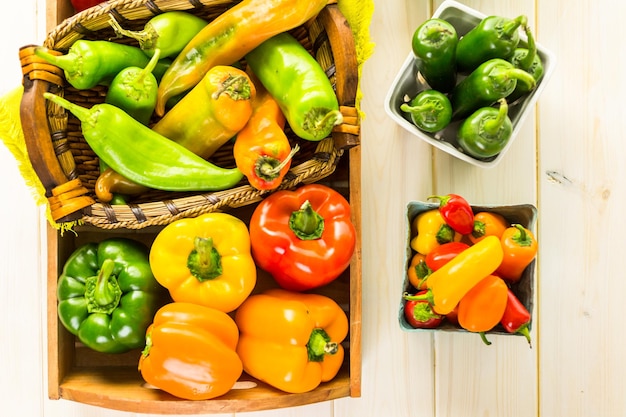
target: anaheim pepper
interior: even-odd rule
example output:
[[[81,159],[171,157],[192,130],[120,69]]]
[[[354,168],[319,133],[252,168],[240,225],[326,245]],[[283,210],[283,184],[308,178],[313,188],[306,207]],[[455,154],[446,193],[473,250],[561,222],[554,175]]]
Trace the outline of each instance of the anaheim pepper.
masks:
[[[157,280],[168,289],[174,301],[188,302],[202,305],[226,312],[234,311],[251,293],[256,283],[256,268],[250,252],[250,237],[245,223],[232,215],[224,213],[208,213],[195,218],[186,218],[172,222],[159,232],[152,245],[150,252],[150,265]]]
[[[330,187],[319,184],[307,184],[295,190],[282,190],[274,193],[259,203],[252,215],[250,222],[250,233],[253,257],[259,267],[270,273],[281,287],[295,291],[303,291],[325,285],[336,279],[349,265],[356,245],[356,232],[351,220],[351,210],[348,201],[339,193]]]

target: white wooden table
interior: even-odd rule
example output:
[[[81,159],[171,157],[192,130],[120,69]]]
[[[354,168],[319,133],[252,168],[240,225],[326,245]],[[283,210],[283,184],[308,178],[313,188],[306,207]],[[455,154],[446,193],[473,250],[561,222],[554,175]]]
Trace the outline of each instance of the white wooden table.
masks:
[[[558,65],[532,116],[526,121],[519,137],[497,168],[485,170],[455,159],[404,132],[384,113],[383,103],[387,89],[407,55],[413,30],[434,11],[440,2],[408,0],[377,0],[370,32],[377,48],[363,69],[362,178],[363,261],[362,396],[289,409],[252,413],[245,416],[351,417],[355,416],[436,417],[626,416],[622,382],[626,373],[625,342],[621,320],[626,313],[625,245],[626,163],[626,113],[621,105],[626,96],[624,38],[626,5],[608,0],[578,2],[522,0],[463,0],[465,4],[486,13],[513,17],[526,13],[540,43],[556,54]],[[449,192],[463,194],[472,204],[535,204],[539,210],[537,231],[540,247],[538,261],[532,350],[522,337],[491,337],[492,346],[485,346],[475,334],[402,333],[396,319],[404,270],[404,213],[407,202]],[[45,248],[42,244],[45,226],[8,150],[0,146],[3,192],[0,214],[2,225],[0,241],[0,405],[3,413],[50,417],[130,415],[62,400],[48,401],[46,393]],[[21,82],[17,47],[41,41],[45,35],[45,1],[23,0],[0,5],[1,95]]]

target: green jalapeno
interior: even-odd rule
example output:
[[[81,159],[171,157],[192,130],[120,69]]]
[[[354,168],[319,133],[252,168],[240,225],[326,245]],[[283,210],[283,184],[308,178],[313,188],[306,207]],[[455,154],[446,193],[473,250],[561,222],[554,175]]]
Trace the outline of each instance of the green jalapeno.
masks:
[[[107,103],[97,104],[88,109],[72,103],[65,99],[50,93],[44,93],[45,98],[68,110],[80,120],[83,136],[94,152],[111,168],[124,177],[138,184],[154,189],[170,191],[213,191],[231,188],[244,177],[238,168],[229,169],[219,167],[207,161],[175,142],[161,135],[134,119],[122,110]]]
[[[66,80],[74,87],[79,90],[88,89],[100,84],[108,85],[115,76],[123,69],[130,66],[145,67],[150,59],[138,47],[101,40],[96,41],[82,40],[77,40],[70,48],[67,54],[58,56],[50,54],[42,48],[35,48],[35,54],[50,63],[64,70]]]
[[[522,69],[516,68],[508,61],[496,57],[483,63],[465,78],[457,84],[450,94],[450,99],[453,111],[453,119],[462,118],[467,116],[480,108],[491,105],[501,98],[506,97],[512,93],[518,83],[525,83],[529,90],[535,88],[536,82],[532,75]]]
[[[179,54],[189,41],[209,23],[198,16],[182,11],[168,11],[152,17],[144,26],[142,30],[138,31],[126,30],[112,17],[109,22],[118,35],[128,37],[137,40],[140,47],[148,57],[152,57],[157,49],[159,49],[162,57],[174,57]]]
[[[432,18],[422,23],[415,31],[412,38],[412,51],[417,58],[416,62],[417,68],[428,84],[432,88],[443,93],[449,92],[456,85],[456,49],[458,41],[457,33],[454,27],[448,22],[442,19]]]
[[[515,67],[522,69],[531,74],[537,83],[539,82],[543,75],[544,70],[542,61],[537,51],[537,49],[533,34],[528,25],[525,25],[525,32],[527,36],[527,48],[520,47],[516,48],[509,60]],[[514,91],[507,98],[511,103],[530,91],[525,84],[519,82]]]
[[[448,97],[439,91],[432,89],[421,91],[410,103],[403,103],[399,108],[404,112],[408,113],[413,123],[421,130],[432,133],[444,129],[450,123],[452,114],[452,108]]]
[[[500,105],[498,109],[491,107],[484,107],[476,111],[462,122],[457,133],[457,140],[462,149],[468,154],[476,158],[481,159],[492,157],[500,153],[504,148],[510,139],[512,132],[512,124],[508,114],[508,107],[507,100],[503,98],[498,101]]]
[[[289,125],[296,135],[307,140],[318,141],[328,137],[334,126],[343,123],[343,117],[339,110],[339,104],[331,83],[321,66],[305,48],[291,35],[285,32],[269,39],[247,54],[245,58],[252,71],[278,103]]]
[[[456,51],[457,66],[460,72],[470,72],[476,68],[482,63],[490,59],[495,58],[508,59],[513,53],[519,42],[519,28],[527,25],[527,17],[523,14],[514,19],[497,16],[490,16],[482,19],[480,23],[459,39]]]
[[[148,124],[154,111],[156,104],[158,87],[158,83],[156,78],[152,72],[158,62],[160,55],[158,48],[147,65],[143,68],[133,66],[125,68],[115,76],[110,85],[105,98],[105,102],[116,106],[125,111],[135,119],[146,125]]]

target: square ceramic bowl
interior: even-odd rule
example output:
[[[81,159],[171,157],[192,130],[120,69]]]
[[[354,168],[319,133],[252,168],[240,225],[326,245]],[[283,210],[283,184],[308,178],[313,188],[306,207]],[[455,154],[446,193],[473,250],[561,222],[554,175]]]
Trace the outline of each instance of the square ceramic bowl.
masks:
[[[415,253],[410,245],[412,234],[412,222],[420,213],[438,208],[439,203],[420,202],[408,202],[405,221],[406,245],[405,261],[404,265],[405,275],[400,298],[398,319],[401,329],[408,332],[438,331],[451,332],[468,332],[459,326],[445,320],[440,326],[434,329],[417,329],[410,326],[404,315],[404,303],[403,294],[408,293],[414,293],[415,289],[410,283],[407,272],[412,258]],[[537,208],[530,204],[520,205],[486,206],[472,205],[474,214],[484,211],[501,214],[510,224],[518,223],[530,230],[534,233],[537,214]],[[532,315],[533,309],[533,304],[536,260],[533,260],[523,273],[521,279],[510,287],[513,292]],[[485,334],[517,335],[509,333],[499,324]],[[532,317],[530,327],[532,326]]]
[[[509,103],[509,114],[513,127],[511,138],[505,147],[498,155],[482,160],[473,157],[463,152],[456,140],[456,134],[461,121],[453,121],[447,128],[435,133],[428,133],[420,130],[411,121],[410,116],[400,110],[401,104],[408,101],[421,91],[429,87],[418,74],[415,55],[411,51],[389,89],[384,103],[387,114],[403,128],[437,148],[471,164],[484,168],[494,167],[502,158],[518,135],[524,121],[533,110],[534,106],[553,72],[555,63],[555,55],[536,42],[538,53],[542,60],[544,67],[544,75],[532,92],[513,103]],[[433,13],[433,18],[442,18],[454,26],[460,38],[487,16],[458,2],[447,0]],[[520,35],[521,43],[525,43],[527,39],[522,30]],[[462,80],[461,75],[456,82]]]

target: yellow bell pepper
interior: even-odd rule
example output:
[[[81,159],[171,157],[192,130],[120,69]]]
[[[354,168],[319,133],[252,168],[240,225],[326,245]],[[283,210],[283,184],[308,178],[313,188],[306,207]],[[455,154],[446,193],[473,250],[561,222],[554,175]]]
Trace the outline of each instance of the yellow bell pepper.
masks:
[[[346,338],[348,331],[348,320],[346,315],[336,302],[330,298],[317,294],[299,293],[281,289],[272,289],[250,296],[236,312],[235,320],[240,332],[240,337],[237,350],[246,373],[276,388],[289,393],[303,393],[315,389],[320,383],[329,381],[335,377],[343,363],[344,351],[341,342]]]
[[[192,303],[214,308],[227,313],[236,309],[251,293],[256,283],[257,274],[256,267],[251,254],[249,233],[245,223],[232,215],[224,213],[208,213],[195,218],[187,218],[172,222],[158,233],[152,245],[149,260],[155,278],[163,286],[168,289],[173,300]]]
[[[438,209],[432,209],[421,213],[412,221],[412,238],[410,244],[411,248],[417,252],[426,255],[431,251],[442,244],[461,240],[463,236],[452,229],[445,221]]]
[[[432,273],[428,278],[426,282],[432,297],[433,309],[439,314],[445,315],[453,311],[465,294],[484,278],[496,271],[503,259],[503,250],[499,239],[494,236],[487,236],[482,240],[466,249],[450,261]]]

